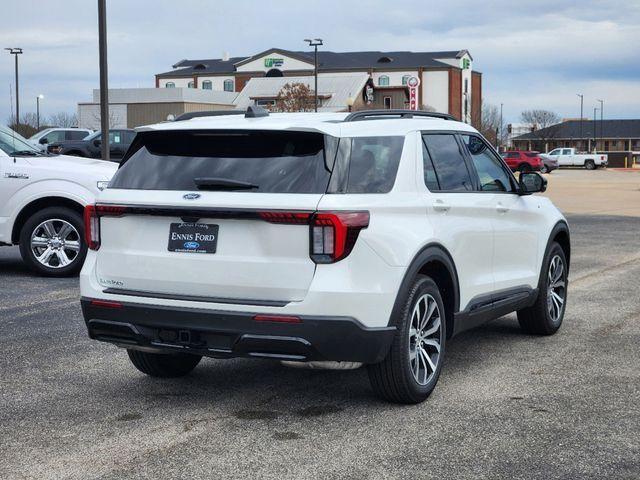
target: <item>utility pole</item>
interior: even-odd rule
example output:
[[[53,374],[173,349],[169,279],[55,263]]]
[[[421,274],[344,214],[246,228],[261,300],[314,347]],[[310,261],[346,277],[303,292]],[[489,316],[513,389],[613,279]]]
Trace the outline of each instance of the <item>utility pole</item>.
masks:
[[[593,119],[594,129],[594,136],[595,144],[594,151],[597,152],[597,132],[596,128],[597,124],[597,118],[596,114],[598,110],[598,108],[596,107],[594,107]]]
[[[23,52],[22,48],[16,47],[10,48],[5,48],[10,54],[14,55],[15,59],[15,81],[16,103],[16,119],[15,124],[17,128],[20,123],[19,108],[19,76],[18,59],[18,55],[22,54]]]
[[[44,98],[44,95],[41,94],[36,97],[37,107],[37,131],[41,130],[40,129],[40,100]]]
[[[582,143],[583,139],[583,99],[584,95],[582,94],[578,94],[576,95],[580,97],[580,143]]]
[[[318,56],[317,58],[318,50],[318,46],[323,45],[323,40],[318,38],[312,40],[310,39],[303,40],[309,44],[309,46],[314,46],[314,77],[315,83],[314,92],[315,98],[314,107],[314,111],[317,112],[318,110]]]
[[[109,129],[109,114],[108,91],[107,49],[107,35],[106,12],[106,0],[98,0],[99,46],[100,93],[101,130],[101,147],[102,159],[109,160],[110,154]]]
[[[603,108],[604,100],[599,99],[596,101],[600,102],[600,133],[601,141],[603,141]]]

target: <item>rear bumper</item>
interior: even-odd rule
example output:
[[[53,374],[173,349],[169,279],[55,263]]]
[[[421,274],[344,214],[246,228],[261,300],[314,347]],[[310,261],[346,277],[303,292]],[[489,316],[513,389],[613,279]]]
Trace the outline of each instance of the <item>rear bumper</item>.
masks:
[[[133,303],[122,303],[116,308],[112,305],[92,304],[91,299],[83,297],[80,302],[90,338],[115,344],[122,347],[159,352],[183,352],[219,358],[238,357],[270,358],[302,361],[319,360],[350,361],[368,363],[376,363],[382,360],[389,349],[395,333],[395,327],[367,328],[352,317],[298,316],[300,323],[286,323],[254,320],[255,313],[204,309],[165,307]]]

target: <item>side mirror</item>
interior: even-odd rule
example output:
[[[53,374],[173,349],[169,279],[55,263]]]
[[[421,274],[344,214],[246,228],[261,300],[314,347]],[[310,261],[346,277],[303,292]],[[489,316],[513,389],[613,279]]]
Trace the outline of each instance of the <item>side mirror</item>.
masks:
[[[546,191],[547,185],[547,180],[538,173],[534,172],[524,172],[520,173],[519,180],[519,193],[522,195],[528,195],[533,193],[542,192]]]
[[[40,137],[39,144],[41,144],[43,145],[49,143],[47,138],[46,137],[42,137],[41,139]]]
[[[93,141],[93,145],[96,147],[99,147],[101,145],[101,141],[100,139],[96,139]]]

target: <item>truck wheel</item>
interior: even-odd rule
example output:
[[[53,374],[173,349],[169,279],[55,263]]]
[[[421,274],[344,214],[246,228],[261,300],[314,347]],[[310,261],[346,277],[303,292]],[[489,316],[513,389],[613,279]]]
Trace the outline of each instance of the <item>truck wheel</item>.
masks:
[[[520,326],[525,332],[538,335],[553,335],[561,326],[566,308],[568,280],[567,264],[565,255],[563,250],[557,242],[553,242],[545,261],[538,289],[538,296],[533,306],[518,311],[517,315]]]
[[[63,207],[49,207],[37,212],[27,219],[22,228],[20,234],[19,244],[21,256],[29,268],[37,273],[47,276],[67,276],[77,274],[81,268],[87,253],[87,246],[83,235],[84,229],[83,219],[80,214],[73,210]]]
[[[445,328],[445,311],[439,288],[433,280],[426,276],[418,275],[406,296],[404,306],[398,318],[393,320],[397,330],[390,350],[382,362],[368,366],[369,378],[374,392],[385,400],[396,403],[413,404],[422,402],[430,395],[436,384],[440,374],[444,357],[446,337]]]
[[[196,355],[180,353],[172,354],[167,354],[151,353],[128,349],[127,352],[130,360],[135,367],[141,372],[153,377],[168,378],[182,377],[191,372],[198,364],[203,357]]]
[[[587,170],[595,170],[596,166],[594,161],[592,160],[586,160],[584,165]]]

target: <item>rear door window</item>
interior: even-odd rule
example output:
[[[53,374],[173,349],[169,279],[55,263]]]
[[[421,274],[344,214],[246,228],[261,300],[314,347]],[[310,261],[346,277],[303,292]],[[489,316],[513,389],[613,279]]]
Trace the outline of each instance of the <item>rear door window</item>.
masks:
[[[81,140],[88,136],[88,134],[86,131],[72,130],[67,130],[65,133],[66,140],[70,140],[74,141]]]
[[[356,137],[345,141],[351,141],[351,148],[347,186],[347,193],[386,193],[390,191],[394,184],[401,155],[404,141],[404,136],[384,136],[382,137]]]
[[[429,158],[432,162],[439,185],[439,190],[446,191],[473,191],[474,187],[471,176],[456,137],[452,134],[424,134],[423,138]]]
[[[198,130],[191,131],[142,132],[137,135],[131,151],[111,181],[110,188],[157,190],[198,190],[195,179],[205,179],[214,183],[219,180],[256,186],[240,191],[262,193],[325,193],[331,173],[325,163],[325,136],[319,133],[303,132],[221,130],[213,131]]]

